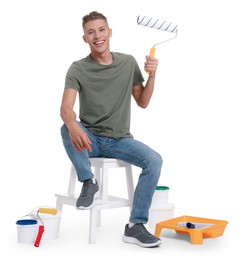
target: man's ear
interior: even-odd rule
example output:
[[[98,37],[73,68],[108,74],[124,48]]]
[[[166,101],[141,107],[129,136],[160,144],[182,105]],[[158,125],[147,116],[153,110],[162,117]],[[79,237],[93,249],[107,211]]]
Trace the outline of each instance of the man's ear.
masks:
[[[85,35],[83,35],[83,39],[85,43],[87,43]]]
[[[112,35],[112,29],[111,28],[109,29],[110,33],[110,38]]]

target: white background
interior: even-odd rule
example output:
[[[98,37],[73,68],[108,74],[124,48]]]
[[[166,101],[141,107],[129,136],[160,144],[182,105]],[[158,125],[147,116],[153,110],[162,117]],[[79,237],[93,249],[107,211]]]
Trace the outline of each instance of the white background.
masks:
[[[0,184],[1,198],[1,254],[6,254],[4,258],[39,259],[63,256],[68,257],[103,257],[112,258],[116,256],[156,257],[176,256],[189,259],[220,258],[229,257],[233,254],[242,255],[240,238],[242,230],[242,186],[240,180],[243,168],[242,164],[243,134],[242,117],[243,106],[242,99],[242,68],[243,52],[242,23],[242,6],[239,0],[169,0],[133,1],[125,2],[106,0],[101,1],[61,0],[5,0],[1,0],[0,9],[0,56],[1,85],[0,92],[1,144]],[[55,206],[55,193],[64,192],[67,188],[70,164],[62,145],[60,134],[61,121],[59,112],[66,71],[74,60],[78,60],[90,53],[88,47],[82,40],[82,16],[94,10],[102,12],[106,15],[113,30],[111,41],[111,50],[132,54],[137,60],[142,70],[145,56],[152,45],[172,36],[172,34],[136,25],[137,15],[142,14],[167,19],[178,24],[178,37],[174,40],[157,46],[156,56],[159,60],[155,91],[149,107],[145,110],[139,109],[133,101],[132,120],[132,132],[136,138],[146,143],[162,154],[164,161],[160,184],[170,186],[169,201],[175,204],[174,216],[189,215],[230,221],[223,236],[215,239],[204,239],[203,246],[191,245],[188,238],[175,236],[170,233],[162,238],[162,247],[153,250],[125,244],[121,240],[124,228],[129,216],[127,209],[120,209],[104,212],[102,227],[98,231],[96,244],[92,245],[88,244],[88,212],[80,211],[65,206],[59,238],[52,241],[44,241],[38,249],[29,244],[25,245],[17,243],[16,221],[32,209],[41,205]],[[121,177],[117,174],[113,181],[112,189],[122,192]],[[138,169],[134,169],[135,180],[139,173]]]

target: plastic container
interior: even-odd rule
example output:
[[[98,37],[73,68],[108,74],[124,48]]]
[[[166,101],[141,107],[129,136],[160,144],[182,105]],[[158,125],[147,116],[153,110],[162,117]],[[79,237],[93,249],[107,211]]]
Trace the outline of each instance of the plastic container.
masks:
[[[160,208],[168,205],[169,188],[170,187],[164,186],[157,186],[152,199],[151,208],[156,209],[154,208],[160,209]]]
[[[38,232],[38,225],[37,220],[31,219],[21,219],[16,222],[17,228],[17,242],[20,243],[34,243]]]
[[[192,244],[203,244],[203,238],[215,238],[223,235],[225,229],[227,224],[228,224],[228,221],[215,219],[204,218],[200,217],[190,216],[185,215],[180,217],[179,217],[157,223],[155,232],[155,236],[159,237],[161,234],[162,229],[174,229],[177,233],[190,235],[190,239]],[[178,226],[179,222],[189,222],[194,223],[209,224],[210,226],[198,229],[197,230],[190,228]]]
[[[149,211],[148,227],[153,231],[154,231],[157,223],[173,218],[174,212],[174,204],[170,203],[168,203],[168,204],[162,207],[158,208],[151,208]]]
[[[38,222],[39,226],[40,225],[44,224],[44,232],[42,236],[42,240],[48,240],[55,239],[58,237],[60,221],[60,213],[54,214],[38,213],[38,215],[40,218],[40,219],[36,218]],[[42,220],[43,223],[41,223]],[[41,219],[41,221],[39,220]]]
[[[165,186],[157,186],[152,199],[151,206],[149,212],[148,226],[153,232],[157,223],[166,220],[173,218],[174,212],[174,204],[170,203],[168,203],[169,191],[169,187]]]

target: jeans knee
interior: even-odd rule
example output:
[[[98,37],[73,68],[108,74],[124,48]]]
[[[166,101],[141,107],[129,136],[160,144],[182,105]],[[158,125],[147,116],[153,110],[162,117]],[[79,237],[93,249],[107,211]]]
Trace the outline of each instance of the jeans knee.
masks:
[[[162,157],[159,153],[155,152],[153,160],[153,164],[154,164],[156,168],[161,169],[163,162],[163,161]]]
[[[147,167],[148,173],[153,173],[155,177],[156,175],[158,179],[160,175],[163,162],[162,156],[158,153],[156,152],[152,152],[154,153],[150,154],[149,159],[147,162]]]

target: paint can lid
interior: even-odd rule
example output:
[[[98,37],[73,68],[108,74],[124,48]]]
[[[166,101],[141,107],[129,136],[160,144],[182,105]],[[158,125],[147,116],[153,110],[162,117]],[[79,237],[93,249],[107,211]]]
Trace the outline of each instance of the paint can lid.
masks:
[[[37,224],[37,220],[31,219],[21,219],[23,220],[19,220],[15,223],[18,225],[32,225]]]
[[[169,187],[165,186],[158,186],[157,185],[156,190],[169,190]]]

